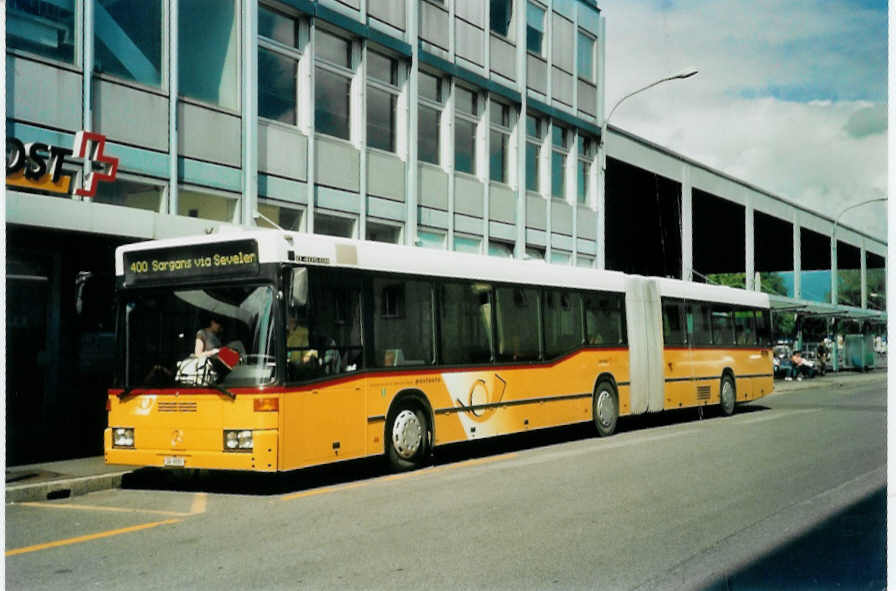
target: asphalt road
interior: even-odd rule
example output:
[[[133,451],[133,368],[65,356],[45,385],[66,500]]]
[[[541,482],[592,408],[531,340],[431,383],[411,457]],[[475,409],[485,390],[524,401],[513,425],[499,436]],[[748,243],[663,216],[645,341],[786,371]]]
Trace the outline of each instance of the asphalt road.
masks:
[[[349,589],[705,589],[883,588],[885,584],[884,514],[886,475],[886,383],[884,375],[859,385],[835,388],[814,387],[771,396],[741,408],[730,418],[681,412],[620,421],[620,432],[608,439],[593,438],[588,427],[564,428],[441,450],[433,466],[409,474],[387,475],[376,462],[358,462],[275,477],[202,473],[193,476],[142,470],[125,482],[125,488],[68,499],[6,506],[6,583],[8,589]]]

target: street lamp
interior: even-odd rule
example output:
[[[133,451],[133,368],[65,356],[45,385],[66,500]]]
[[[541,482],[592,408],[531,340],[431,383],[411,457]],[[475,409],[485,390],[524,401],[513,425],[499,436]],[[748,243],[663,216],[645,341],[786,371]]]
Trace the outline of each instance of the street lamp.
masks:
[[[845,213],[859,207],[872,203],[889,201],[887,197],[879,197],[866,200],[849,206],[840,211],[834,221],[832,230],[831,259],[832,275],[831,282],[832,304],[837,305],[839,304],[837,268],[837,232],[839,221]],[[863,297],[862,298],[862,304],[864,307],[865,299],[864,293],[866,289],[864,276],[861,279]]]
[[[699,73],[696,68],[688,68],[676,74],[664,77],[625,95],[615,102],[609,113],[603,120],[601,127],[601,133],[598,148],[598,158],[599,164],[597,190],[597,219],[598,223],[597,232],[597,257],[594,265],[601,269],[605,268],[605,190],[606,156],[605,141],[608,123],[612,115],[622,102],[633,96],[665,82],[689,78]]]
[[[834,306],[839,305],[839,298],[838,289],[839,285],[837,258],[837,229],[840,220],[845,213],[861,206],[877,202],[884,202],[888,201],[888,197],[879,197],[860,202],[849,206],[840,211],[834,221],[832,229],[831,254],[831,292],[832,296],[831,301]],[[833,371],[839,371],[839,359],[836,335],[834,335],[834,343],[832,361],[832,365]],[[860,279],[862,297],[861,306],[867,307],[866,296],[866,278],[864,273],[862,273]],[[860,267],[864,269],[864,265],[860,263]]]

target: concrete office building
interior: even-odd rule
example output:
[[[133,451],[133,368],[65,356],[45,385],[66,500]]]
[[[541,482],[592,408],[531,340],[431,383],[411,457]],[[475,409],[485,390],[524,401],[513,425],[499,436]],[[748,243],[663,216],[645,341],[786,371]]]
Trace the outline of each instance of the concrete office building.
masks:
[[[810,212],[793,217],[794,205],[618,130],[610,132],[606,206],[600,202],[598,149],[604,106],[604,20],[592,0],[6,0],[6,46],[8,359],[8,462],[17,463],[99,451],[113,350],[112,257],[115,246],[130,241],[209,232],[220,223],[266,226],[499,256],[540,258],[552,264],[602,267],[692,278],[698,248],[692,185],[719,189],[718,199],[748,204],[735,257],[751,288],[754,271],[753,211],[770,202],[771,215],[824,230],[828,225]],[[612,253],[638,249],[633,233],[662,241],[661,269],[640,262],[657,260],[648,247],[637,260]],[[657,230],[642,225],[633,195],[649,184]],[[848,231],[841,239],[883,257],[884,244]],[[47,170],[9,173],[11,159],[28,169],[34,145]],[[114,181],[102,180],[111,170],[109,158],[118,159]]]

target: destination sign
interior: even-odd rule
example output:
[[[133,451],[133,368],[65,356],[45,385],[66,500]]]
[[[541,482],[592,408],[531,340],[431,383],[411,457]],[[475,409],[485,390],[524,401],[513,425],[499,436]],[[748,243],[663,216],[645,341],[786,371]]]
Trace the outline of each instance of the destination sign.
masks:
[[[252,276],[257,274],[259,270],[257,241],[249,239],[237,241],[192,245],[169,248],[129,252],[124,253],[124,285],[131,286],[138,284],[166,282],[175,280],[214,279],[223,277]]]

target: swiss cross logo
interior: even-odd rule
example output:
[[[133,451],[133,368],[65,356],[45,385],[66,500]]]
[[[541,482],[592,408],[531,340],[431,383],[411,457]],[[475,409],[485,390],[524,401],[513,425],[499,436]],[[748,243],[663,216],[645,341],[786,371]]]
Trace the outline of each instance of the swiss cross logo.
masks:
[[[24,143],[16,137],[6,137],[6,172],[8,185],[39,191],[63,194],[74,194],[80,197],[91,198],[95,196],[99,182],[112,182],[116,178],[119,159],[105,154],[106,137],[101,134],[85,131],[81,131],[76,134],[71,148],[39,142]],[[80,186],[75,182],[84,162],[89,162],[89,170]]]
[[[83,131],[76,133],[73,149],[75,157],[91,160],[91,172],[86,177],[82,188],[76,189],[75,193],[80,196],[91,197],[95,195],[98,181],[115,181],[119,162],[118,158],[104,155],[104,151],[106,139],[104,135]],[[104,173],[93,170],[96,163],[106,166]]]

